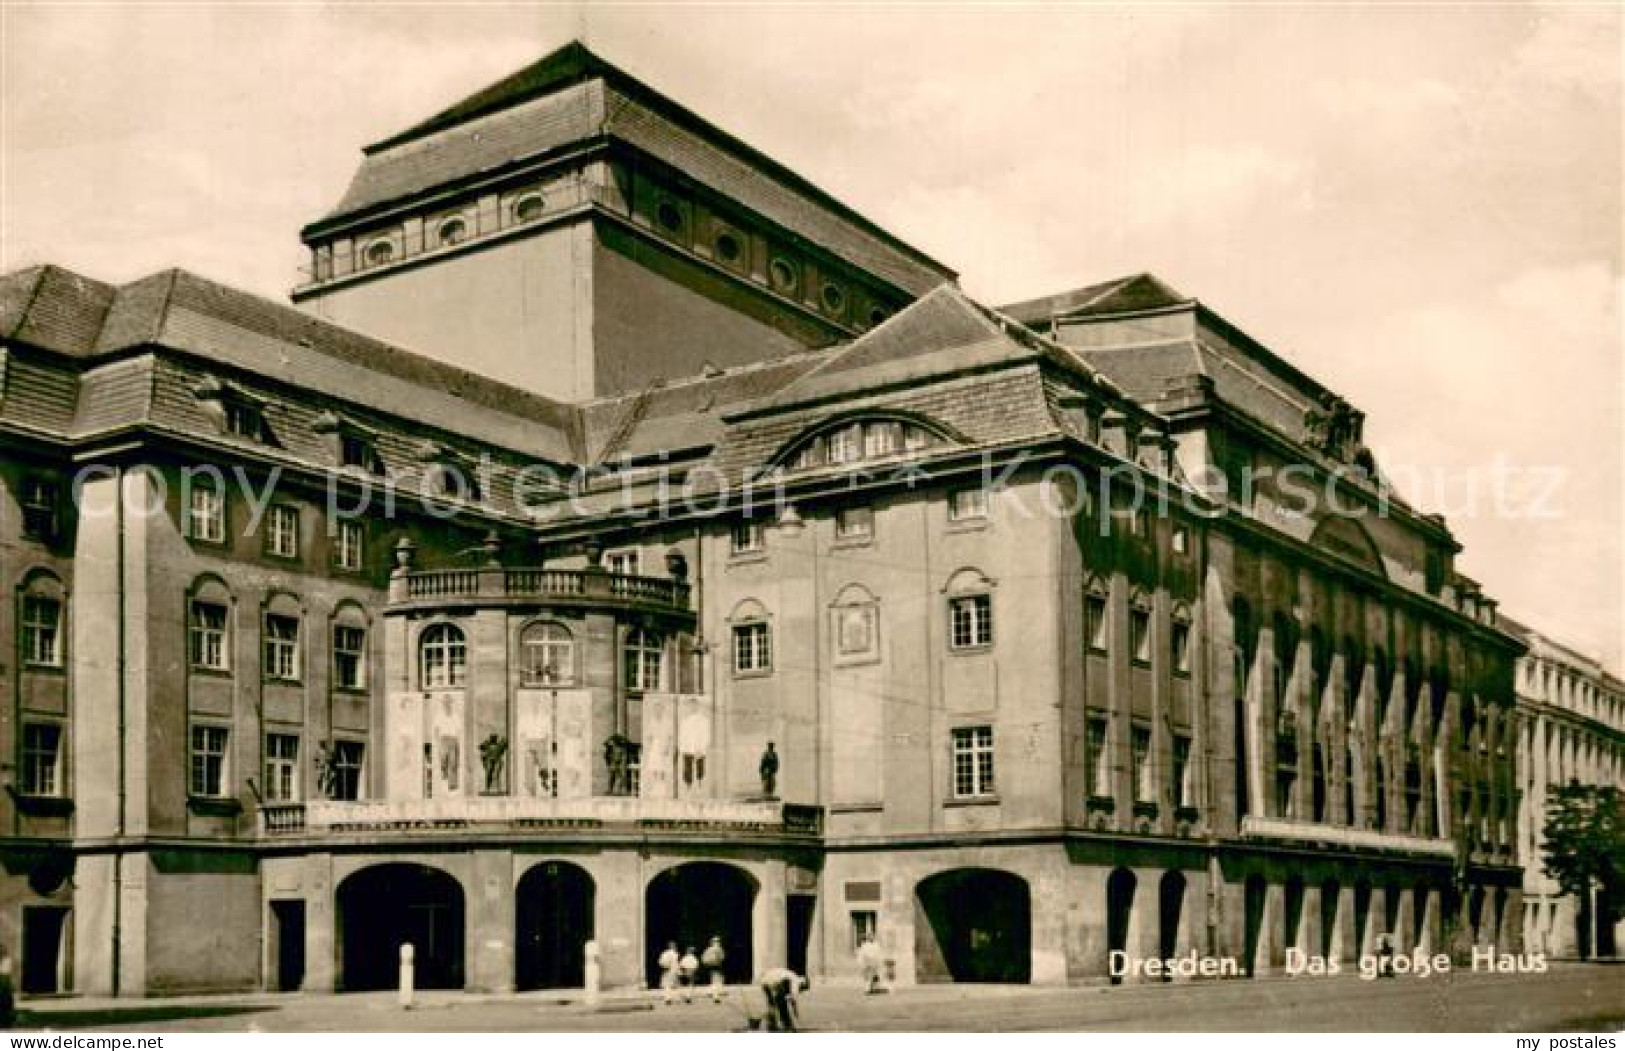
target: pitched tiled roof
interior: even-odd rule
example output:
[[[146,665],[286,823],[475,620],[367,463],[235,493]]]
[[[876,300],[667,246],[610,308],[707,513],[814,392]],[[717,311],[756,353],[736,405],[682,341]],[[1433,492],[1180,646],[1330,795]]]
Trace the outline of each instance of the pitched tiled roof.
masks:
[[[0,277],[0,337],[33,344],[64,354],[81,355],[92,351],[104,317],[113,298],[114,288],[55,266],[46,265],[28,268]]]
[[[546,155],[572,145],[610,137],[633,146],[781,226],[916,296],[955,276],[953,271],[898,239],[794,173],[574,43],[402,133],[371,146],[345,194],[328,216],[307,229],[307,237],[331,224],[423,192]]]

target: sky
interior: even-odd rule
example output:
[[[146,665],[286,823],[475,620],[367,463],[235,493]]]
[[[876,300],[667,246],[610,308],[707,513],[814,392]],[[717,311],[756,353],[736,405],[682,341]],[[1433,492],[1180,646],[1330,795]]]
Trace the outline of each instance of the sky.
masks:
[[[0,6],[0,270],[49,261],[116,282],[175,265],[281,299],[306,261],[296,231],[337,202],[366,144],[405,127],[575,37],[957,270],[968,294],[994,305],[1149,269],[1274,349],[1367,412],[1367,441],[1412,504],[1445,514],[1465,550],[1457,562],[1514,616],[1620,668],[1625,651],[1625,277],[1622,273],[1622,8],[1618,5],[1162,6],[239,4]]]

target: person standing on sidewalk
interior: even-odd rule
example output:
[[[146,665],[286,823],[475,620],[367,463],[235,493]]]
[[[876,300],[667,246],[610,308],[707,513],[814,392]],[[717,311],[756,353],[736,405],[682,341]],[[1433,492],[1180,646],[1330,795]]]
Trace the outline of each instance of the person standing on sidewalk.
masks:
[[[679,969],[683,992],[684,1003],[692,1003],[692,998],[700,963],[693,947],[688,947],[680,959],[679,964]]]
[[[660,984],[663,996],[663,1002],[667,1005],[673,1004],[677,987],[680,958],[675,942],[669,942],[666,948],[657,959],[657,964],[660,970]]]
[[[707,971],[713,1003],[721,1003],[725,983],[724,966],[726,955],[719,936],[714,935],[700,958]]]
[[[882,958],[880,949],[872,937],[866,936],[856,952],[867,994],[874,994],[880,991]]]

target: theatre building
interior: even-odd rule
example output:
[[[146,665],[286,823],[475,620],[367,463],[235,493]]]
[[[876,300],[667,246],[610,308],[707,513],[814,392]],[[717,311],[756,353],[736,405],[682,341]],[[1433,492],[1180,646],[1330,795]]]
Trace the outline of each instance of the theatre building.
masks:
[[[661,948],[722,938],[735,981],[782,963],[824,981],[856,980],[855,946],[873,936],[899,983],[1112,981],[1111,958],[1232,957],[1245,975],[1279,970],[1289,947],[1348,960],[1390,933],[1401,950],[1519,945],[1523,924],[1514,666],[1525,644],[1498,625],[1495,603],[1452,567],[1458,547],[1442,519],[1408,505],[1361,443],[1361,413],[1207,307],[1145,274],[992,310],[963,294],[951,270],[579,45],[572,45],[367,150],[338,207],[303,230],[312,268],[287,307],[174,270],[118,287],[45,266],[0,277],[0,561],[3,664],[0,929],[27,990],[130,995],[225,989],[359,990],[391,985],[400,944],[413,944],[421,987],[505,990],[580,986],[589,940],[611,986],[649,982]]]

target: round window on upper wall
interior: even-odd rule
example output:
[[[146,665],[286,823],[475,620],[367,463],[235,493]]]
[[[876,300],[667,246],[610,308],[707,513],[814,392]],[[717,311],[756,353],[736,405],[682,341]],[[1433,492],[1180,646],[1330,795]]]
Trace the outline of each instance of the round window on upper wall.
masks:
[[[838,285],[831,283],[826,283],[821,290],[821,301],[825,309],[832,313],[841,313],[844,309],[846,300],[844,291]]]
[[[721,261],[732,264],[737,264],[742,260],[744,252],[743,243],[739,235],[729,230],[725,230],[717,235],[714,243],[715,255]]]
[[[870,309],[868,317],[869,324],[876,327],[886,321],[889,316],[886,310],[878,305]]]
[[[395,253],[393,244],[388,240],[378,240],[367,246],[364,256],[368,265],[374,266],[386,264],[393,260]]]
[[[456,245],[468,237],[468,228],[466,223],[463,219],[454,217],[446,220],[438,227],[437,234],[440,244],[444,246]]]
[[[793,293],[798,285],[797,271],[793,264],[781,257],[776,257],[771,260],[769,267],[769,276],[773,289],[785,293]]]
[[[526,194],[518,200],[513,207],[513,214],[516,221],[522,223],[533,221],[541,217],[544,209],[544,201],[541,194]]]
[[[664,200],[656,207],[656,220],[662,229],[672,234],[680,233],[684,225],[684,216],[680,207],[672,201]]]

